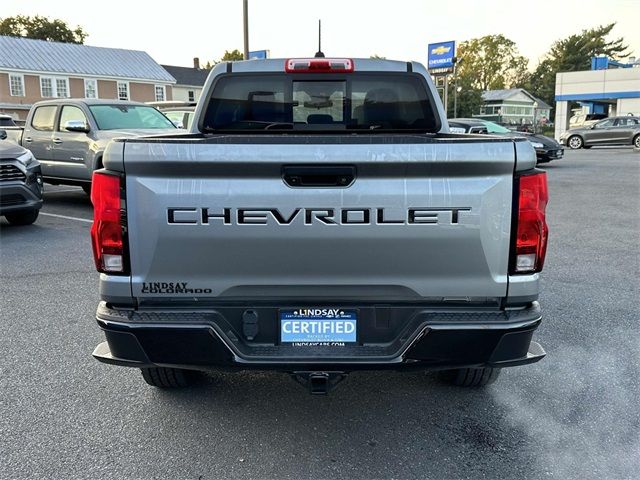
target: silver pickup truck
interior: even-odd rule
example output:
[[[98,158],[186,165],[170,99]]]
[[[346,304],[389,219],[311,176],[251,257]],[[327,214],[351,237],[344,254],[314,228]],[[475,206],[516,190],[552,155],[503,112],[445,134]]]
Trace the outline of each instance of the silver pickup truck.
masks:
[[[140,368],[145,382],[158,387],[184,386],[197,371],[262,369],[286,372],[316,395],[326,393],[351,371],[384,369],[442,371],[442,377],[458,385],[477,386],[493,382],[501,368],[538,362],[546,353],[531,337],[542,320],[538,294],[548,235],[545,217],[547,186],[545,173],[536,169],[536,154],[527,140],[451,133],[431,78],[421,63],[384,60],[312,58],[219,63],[210,73],[190,133],[116,140],[105,150],[103,169],[94,173],[92,243],[101,286],[96,318],[107,339],[92,354],[103,363]]]
[[[89,194],[93,170],[102,168],[102,157],[106,146],[113,138],[162,133],[175,133],[175,125],[156,109],[141,103],[110,100],[78,99],[57,99],[35,103],[30,110],[24,127],[12,127],[4,128],[9,139],[29,149],[41,165],[44,181],[48,183],[79,185]]]

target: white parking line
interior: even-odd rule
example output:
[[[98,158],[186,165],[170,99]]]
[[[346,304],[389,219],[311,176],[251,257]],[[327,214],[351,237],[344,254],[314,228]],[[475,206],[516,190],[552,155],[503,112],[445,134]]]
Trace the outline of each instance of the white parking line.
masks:
[[[40,215],[48,216],[53,217],[72,220],[89,223],[93,223],[93,220],[76,217],[67,216],[63,215],[48,213],[40,212]]]

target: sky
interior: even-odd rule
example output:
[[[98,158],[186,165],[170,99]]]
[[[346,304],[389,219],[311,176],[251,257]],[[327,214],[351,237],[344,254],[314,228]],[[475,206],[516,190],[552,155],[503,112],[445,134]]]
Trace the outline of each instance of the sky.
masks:
[[[555,40],[601,24],[617,22],[613,35],[624,37],[636,56],[640,58],[640,0],[539,0],[530,2],[503,0],[458,0],[454,1],[400,0],[387,1],[373,0],[249,0],[249,50],[269,49],[271,58],[311,56],[317,51],[317,20],[322,19],[322,49],[327,56],[346,57],[368,57],[375,54],[392,59],[427,62],[427,44],[435,42],[453,40],[459,42],[484,35],[501,33],[517,43],[520,53],[531,59],[529,69],[533,68]],[[87,3],[65,0],[0,0],[0,18],[16,15],[41,15],[64,20],[72,27],[80,25],[89,35],[85,42],[89,45],[147,51],[160,64],[192,66],[193,58],[199,57],[202,64],[221,57],[225,50],[243,49],[242,0],[192,0],[182,3],[177,1],[121,0]]]

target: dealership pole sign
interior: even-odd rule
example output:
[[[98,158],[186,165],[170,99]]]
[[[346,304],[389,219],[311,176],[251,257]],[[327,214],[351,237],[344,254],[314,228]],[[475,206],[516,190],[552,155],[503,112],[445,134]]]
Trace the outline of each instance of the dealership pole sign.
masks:
[[[433,74],[441,74],[452,73],[455,61],[455,41],[448,41],[446,42],[442,42],[430,44],[428,46],[428,69]]]

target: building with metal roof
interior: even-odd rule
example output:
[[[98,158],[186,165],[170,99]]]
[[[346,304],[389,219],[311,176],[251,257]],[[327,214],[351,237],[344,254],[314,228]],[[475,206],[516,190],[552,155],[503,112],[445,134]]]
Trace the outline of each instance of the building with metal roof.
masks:
[[[16,37],[0,36],[0,108],[0,112],[8,113],[18,120],[24,119],[32,103],[46,98],[95,98],[143,101],[164,101],[172,99],[172,87],[176,82],[175,78],[143,51],[98,47],[77,44],[53,42]]]

